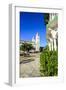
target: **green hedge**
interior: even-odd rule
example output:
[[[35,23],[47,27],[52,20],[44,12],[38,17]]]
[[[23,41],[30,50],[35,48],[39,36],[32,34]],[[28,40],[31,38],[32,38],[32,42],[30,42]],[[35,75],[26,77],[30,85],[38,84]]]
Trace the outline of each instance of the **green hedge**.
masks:
[[[58,51],[49,51],[48,48],[43,49],[45,50],[40,54],[40,72],[41,76],[57,76],[58,74]]]

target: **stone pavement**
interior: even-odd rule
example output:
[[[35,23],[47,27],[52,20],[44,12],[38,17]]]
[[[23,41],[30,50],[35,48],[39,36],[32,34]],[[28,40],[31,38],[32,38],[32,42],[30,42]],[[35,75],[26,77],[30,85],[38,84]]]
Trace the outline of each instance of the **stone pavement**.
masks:
[[[27,57],[23,58],[20,57],[20,77],[40,77],[40,68],[39,70],[40,66],[40,53],[35,53],[37,54],[31,54],[31,57]],[[22,59],[23,59],[23,60],[22,61]]]

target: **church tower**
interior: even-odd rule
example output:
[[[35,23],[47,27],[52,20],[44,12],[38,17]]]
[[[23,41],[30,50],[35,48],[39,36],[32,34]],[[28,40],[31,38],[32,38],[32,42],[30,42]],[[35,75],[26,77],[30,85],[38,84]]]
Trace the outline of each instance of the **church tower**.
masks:
[[[32,43],[34,48],[35,48],[35,39],[33,35],[32,39]]]
[[[36,34],[36,42],[35,40],[36,46],[36,51],[39,51],[40,49],[40,38],[38,32]]]

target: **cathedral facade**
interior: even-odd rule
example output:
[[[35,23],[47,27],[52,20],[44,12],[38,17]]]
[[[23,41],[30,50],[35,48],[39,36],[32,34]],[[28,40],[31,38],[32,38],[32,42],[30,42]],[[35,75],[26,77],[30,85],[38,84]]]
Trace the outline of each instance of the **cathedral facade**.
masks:
[[[34,35],[32,39],[33,45],[35,49],[35,51],[39,51],[40,49],[40,37],[38,33],[37,32],[35,37],[34,39]]]
[[[38,33],[38,31],[35,36],[36,37],[33,36],[31,41],[27,41],[21,40],[20,42],[20,46],[24,43],[28,43],[32,44],[32,45],[37,53],[38,52],[40,51],[40,37]]]

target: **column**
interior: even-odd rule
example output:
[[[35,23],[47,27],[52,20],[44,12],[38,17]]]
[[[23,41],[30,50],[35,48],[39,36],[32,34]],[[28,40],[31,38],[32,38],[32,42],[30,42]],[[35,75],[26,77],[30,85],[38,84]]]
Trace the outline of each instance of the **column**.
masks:
[[[57,48],[56,43],[56,39],[54,39],[54,50],[56,51]]]
[[[51,43],[49,41],[48,45],[49,47],[49,51],[51,51]]]

